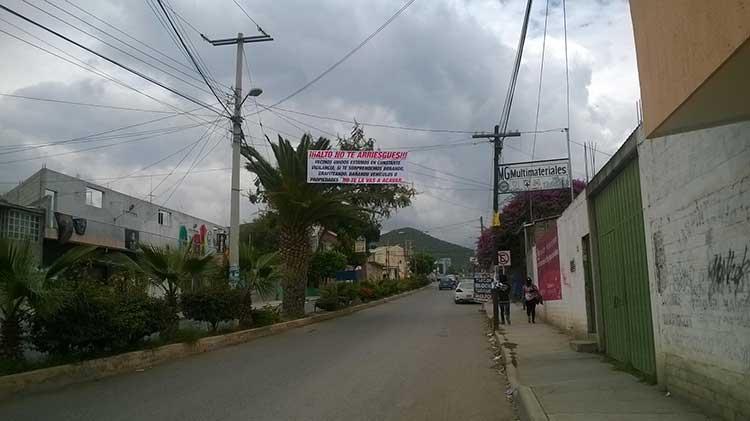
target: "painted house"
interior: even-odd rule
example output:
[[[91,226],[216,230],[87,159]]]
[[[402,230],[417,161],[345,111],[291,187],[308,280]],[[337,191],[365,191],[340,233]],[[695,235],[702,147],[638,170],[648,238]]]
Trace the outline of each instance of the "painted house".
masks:
[[[225,252],[228,244],[227,228],[217,223],[206,220],[128,195],[91,182],[46,168],[43,168],[2,196],[4,200],[17,206],[43,209],[42,237],[44,245],[44,259],[48,261],[66,250],[70,244],[88,244],[116,250],[135,250],[139,244],[149,244],[161,246],[186,244],[190,243],[206,252]]]

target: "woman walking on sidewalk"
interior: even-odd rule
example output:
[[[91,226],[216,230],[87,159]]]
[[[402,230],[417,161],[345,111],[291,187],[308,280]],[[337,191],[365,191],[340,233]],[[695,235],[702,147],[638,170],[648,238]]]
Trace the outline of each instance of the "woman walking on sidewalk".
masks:
[[[532,279],[528,277],[525,284],[523,288],[524,296],[524,302],[528,318],[528,323],[535,323],[535,308],[537,304],[542,304],[542,297],[537,287],[533,284]]]

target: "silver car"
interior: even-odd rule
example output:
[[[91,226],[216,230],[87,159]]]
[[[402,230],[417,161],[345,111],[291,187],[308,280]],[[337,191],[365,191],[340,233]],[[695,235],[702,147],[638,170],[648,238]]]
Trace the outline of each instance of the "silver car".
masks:
[[[458,285],[455,290],[454,295],[454,301],[456,304],[461,303],[474,303],[474,284],[473,280],[462,280]]]

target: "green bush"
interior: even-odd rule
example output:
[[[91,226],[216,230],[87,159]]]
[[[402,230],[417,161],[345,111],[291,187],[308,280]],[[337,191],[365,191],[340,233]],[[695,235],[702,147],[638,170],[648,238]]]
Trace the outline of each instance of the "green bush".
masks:
[[[383,280],[376,285],[375,289],[375,293],[378,298],[382,298],[390,296],[398,293],[398,281],[394,280]]]
[[[77,355],[81,356],[102,354],[131,348],[140,343],[146,337],[161,330],[169,318],[169,313],[165,316],[166,303],[162,300],[148,297],[145,293],[137,292],[118,294],[110,287],[89,282],[82,282],[75,285],[67,284],[55,292],[60,303],[53,311],[36,313],[32,318],[30,335],[32,344],[40,351],[56,355]]]
[[[253,327],[260,327],[275,324],[281,322],[281,317],[280,308],[267,305],[260,309],[253,309],[252,312],[253,323]]]
[[[375,285],[369,282],[363,282],[359,284],[359,297],[361,301],[366,302],[371,301],[377,298],[375,292]]]
[[[320,288],[320,297],[316,303],[316,307],[329,311],[337,310],[348,306],[360,299],[360,289],[359,285],[355,283],[339,282],[334,282]]]
[[[194,320],[208,322],[211,326],[211,331],[216,332],[218,324],[223,321],[229,321],[238,318],[240,296],[237,290],[225,288],[207,288],[183,294],[181,298],[181,308],[186,317]]]

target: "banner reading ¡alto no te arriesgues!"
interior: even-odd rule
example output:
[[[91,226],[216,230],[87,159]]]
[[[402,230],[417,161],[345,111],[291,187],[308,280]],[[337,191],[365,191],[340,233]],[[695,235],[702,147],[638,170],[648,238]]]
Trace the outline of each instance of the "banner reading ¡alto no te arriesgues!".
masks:
[[[405,182],[405,167],[408,151],[352,151],[330,150],[309,150],[308,154],[307,169],[307,183],[370,184],[397,184]]]
[[[544,300],[562,300],[561,287],[558,240],[556,225],[552,225],[536,242],[538,278],[538,286],[541,294]]]

